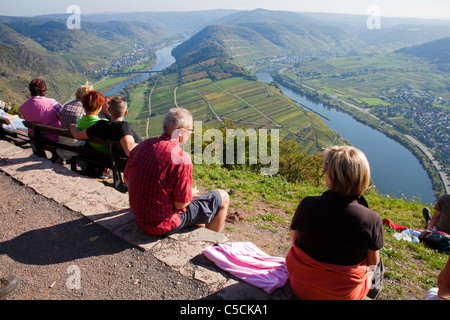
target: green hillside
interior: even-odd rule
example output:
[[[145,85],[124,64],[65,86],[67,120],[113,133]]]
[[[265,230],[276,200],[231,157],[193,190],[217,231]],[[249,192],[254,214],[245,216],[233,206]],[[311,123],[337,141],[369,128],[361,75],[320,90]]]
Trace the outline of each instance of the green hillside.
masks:
[[[439,66],[442,71],[450,72],[450,37],[445,38],[436,40],[419,45],[403,48],[396,51],[396,53],[408,54],[414,56],[425,59],[431,63]]]
[[[289,183],[284,176],[275,176],[271,177],[262,175],[257,171],[230,170],[211,165],[194,165],[193,180],[201,191],[219,188],[226,190],[232,190],[229,212],[241,220],[227,224],[224,231],[232,241],[250,241],[269,254],[282,257],[286,255],[290,247],[290,224],[295,211],[301,199],[307,196],[317,196],[326,190],[323,180],[319,185],[306,182]],[[384,247],[379,251],[385,267],[384,281],[379,300],[423,300],[427,291],[431,288],[437,286],[437,278],[439,273],[445,265],[448,255],[432,249],[422,242],[418,243],[395,239],[396,231],[385,224],[384,229]],[[381,219],[387,219],[391,222],[418,231],[425,227],[422,211],[425,205],[417,201],[402,199],[380,195],[376,189],[372,188],[364,194],[370,208],[381,214]],[[432,215],[435,209],[430,208]]]
[[[176,48],[173,52],[174,57],[178,59],[189,51],[209,43],[213,43],[220,46],[223,53],[224,49],[228,55],[243,65],[261,58],[271,57],[280,54],[284,50],[257,32],[249,28],[243,26],[227,25],[215,25],[206,27]]]
[[[248,73],[228,55],[224,47],[218,43],[216,37],[212,36],[208,29],[215,29],[215,27],[207,27],[207,28],[189,40],[183,43],[174,49],[172,53],[177,60],[174,64],[165,71],[166,74],[173,73],[177,73],[179,76],[178,82],[185,83],[205,78],[209,78],[213,80],[218,80],[235,76],[243,76]]]
[[[126,93],[129,103],[129,112],[127,116],[128,121],[133,121],[133,127],[143,136],[153,137],[161,134],[163,117],[169,108],[176,106],[183,107],[191,111],[196,121],[202,121],[203,127],[218,128],[228,126],[251,129],[279,129],[281,139],[294,140],[298,142],[302,151],[312,154],[326,147],[342,142],[339,136],[327,126],[325,122],[316,115],[303,109],[295,103],[283,95],[275,86],[271,86],[258,81],[248,80],[242,77],[234,77],[222,80],[213,81],[207,78],[182,84],[178,84],[178,75],[174,73],[139,85],[127,87]]]
[[[259,10],[237,12],[216,20],[186,41],[173,52],[176,57],[182,56],[184,52],[204,43],[213,41],[223,47],[230,56],[243,66],[251,66],[258,60],[271,57],[288,55],[329,57],[347,55],[353,55],[363,52],[368,52],[359,39],[339,28],[333,27],[314,19],[306,17],[297,13],[280,11]]]
[[[354,55],[359,53],[368,52],[361,41],[349,33],[338,27],[329,25],[316,19],[310,18],[298,13],[282,11],[272,11],[261,9],[250,11],[241,11],[224,17],[214,22],[219,25],[231,25],[238,26],[247,33],[249,33],[248,29],[252,30],[256,34],[269,42],[263,47],[254,46],[251,38],[248,45],[244,41],[248,41],[245,36],[240,37],[243,42],[236,44],[232,41],[227,45],[228,35],[225,35],[222,39],[225,46],[238,61],[245,64],[252,61],[270,56],[283,55],[309,55],[319,57],[350,55]],[[255,51],[260,54],[249,59],[234,51],[236,47],[247,47]],[[265,47],[269,47],[268,51]],[[273,50],[277,50],[276,54]]]
[[[447,122],[450,105],[450,97],[448,89],[450,85],[448,74],[441,66],[430,62],[424,58],[420,58],[413,55],[396,53],[380,54],[309,61],[298,65],[294,68],[286,68],[282,74],[278,73],[274,78],[282,84],[318,99],[323,103],[348,112],[354,117],[393,138],[410,150],[426,169],[432,181],[434,193],[439,195],[445,192],[444,182],[440,175],[450,173],[448,145],[449,132]],[[426,146],[442,169],[437,170],[428,157],[411,142],[407,135],[412,136]],[[430,49],[428,56],[434,55]],[[370,113],[378,118],[368,116]]]
[[[33,78],[40,77],[46,80],[49,88],[47,95],[52,97],[63,103],[70,99],[78,86],[88,80],[94,83],[101,78],[101,72],[102,68],[108,67],[113,59],[117,59],[137,46],[149,43],[161,43],[174,39],[174,33],[162,30],[144,23],[130,22],[84,23],[82,30],[68,30],[65,21],[33,18],[0,17],[0,58],[2,62],[0,66],[0,100],[15,101],[19,105],[29,98],[28,83]]]

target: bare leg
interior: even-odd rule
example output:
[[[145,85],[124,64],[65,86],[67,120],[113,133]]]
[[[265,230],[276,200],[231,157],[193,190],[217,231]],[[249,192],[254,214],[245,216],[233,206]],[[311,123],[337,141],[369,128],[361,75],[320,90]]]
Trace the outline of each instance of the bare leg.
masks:
[[[216,190],[221,196],[222,200],[222,204],[218,212],[215,217],[210,223],[205,225],[205,227],[214,231],[219,232],[221,231],[224,225],[225,221],[228,211],[230,200],[229,196],[227,192],[221,189],[216,189]]]

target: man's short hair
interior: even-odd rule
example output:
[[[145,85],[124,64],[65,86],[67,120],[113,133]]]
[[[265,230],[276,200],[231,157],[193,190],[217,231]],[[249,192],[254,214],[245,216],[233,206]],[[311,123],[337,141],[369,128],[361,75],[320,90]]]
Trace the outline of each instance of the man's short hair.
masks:
[[[186,109],[177,107],[179,108],[171,108],[166,115],[163,122],[163,131],[167,134],[171,135],[174,130],[182,128],[191,129],[193,122],[193,118],[191,113]]]
[[[330,190],[344,196],[349,196],[362,195],[368,188],[370,181],[370,167],[367,159],[363,152],[356,148],[349,146],[336,146],[326,150],[324,156],[324,165],[323,167],[329,178],[331,183]]]
[[[112,117],[117,118],[124,116],[127,110],[127,102],[125,98],[118,96],[111,97],[111,98],[109,102],[109,111]]]

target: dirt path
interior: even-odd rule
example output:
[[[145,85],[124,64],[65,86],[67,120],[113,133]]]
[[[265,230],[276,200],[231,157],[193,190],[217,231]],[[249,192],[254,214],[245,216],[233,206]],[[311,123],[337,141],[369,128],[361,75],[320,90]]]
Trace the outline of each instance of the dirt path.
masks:
[[[72,211],[20,184],[0,171],[0,195],[2,202],[0,209],[0,275],[15,274],[20,280],[18,288],[5,299],[16,300],[58,300],[62,299],[77,300],[145,299],[156,300],[166,299],[181,300],[201,299],[208,297],[210,293],[206,284],[183,276],[155,258],[150,253],[139,250],[120,239],[107,230],[91,222],[80,214]],[[80,280],[77,287],[77,274]]]

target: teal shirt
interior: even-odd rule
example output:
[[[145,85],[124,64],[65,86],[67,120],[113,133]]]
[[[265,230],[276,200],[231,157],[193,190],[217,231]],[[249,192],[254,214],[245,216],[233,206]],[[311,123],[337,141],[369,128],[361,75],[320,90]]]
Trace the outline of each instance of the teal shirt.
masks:
[[[81,130],[87,129],[88,127],[92,126],[95,122],[100,121],[107,121],[107,119],[102,119],[97,116],[88,115],[84,115],[79,119],[77,123],[77,127]],[[90,144],[95,150],[106,153],[109,153],[109,149],[107,146],[99,144],[91,143]]]

